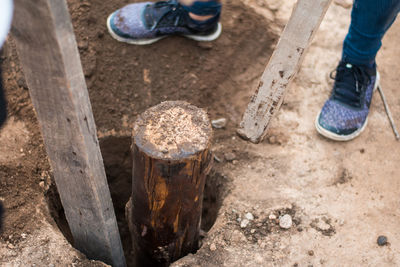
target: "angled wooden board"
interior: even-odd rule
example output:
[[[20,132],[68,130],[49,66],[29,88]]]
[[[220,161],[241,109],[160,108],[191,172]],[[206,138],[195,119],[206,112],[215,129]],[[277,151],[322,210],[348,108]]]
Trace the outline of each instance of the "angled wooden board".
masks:
[[[257,89],[250,102],[244,114],[238,130],[237,131],[241,137],[254,143],[259,143],[265,137],[270,120],[280,107],[282,103],[287,86],[288,87],[298,71],[306,51],[310,44],[330,4],[331,0],[298,0],[290,18],[282,34],[274,51],[262,76]]]
[[[12,30],[21,63],[40,125],[46,149],[53,171],[56,183],[70,228],[74,239],[74,246],[84,253],[89,258],[103,261],[114,266],[125,266],[125,260],[99,146],[95,124],[70,18],[65,0],[15,0],[15,14]]]

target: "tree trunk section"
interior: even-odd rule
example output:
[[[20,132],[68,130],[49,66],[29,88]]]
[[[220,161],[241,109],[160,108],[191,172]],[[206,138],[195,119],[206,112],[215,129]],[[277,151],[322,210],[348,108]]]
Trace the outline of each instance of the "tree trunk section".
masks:
[[[212,129],[207,115],[204,111],[185,102],[179,101],[168,101],[152,108],[143,113],[135,123],[132,142],[133,170],[132,196],[126,210],[135,254],[135,262],[137,266],[167,266],[172,262],[189,253],[195,252],[198,248],[204,186],[207,174],[211,168],[212,158],[210,147]]]

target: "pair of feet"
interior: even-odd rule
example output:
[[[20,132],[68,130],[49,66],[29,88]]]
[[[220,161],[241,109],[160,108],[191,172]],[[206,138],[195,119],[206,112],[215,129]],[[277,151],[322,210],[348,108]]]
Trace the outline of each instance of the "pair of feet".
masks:
[[[175,0],[156,2],[147,2],[130,4],[112,13],[107,20],[107,27],[112,37],[119,41],[139,45],[150,44],[170,35],[181,35],[199,41],[211,41],[217,39],[221,33],[221,25],[219,21],[219,12],[205,21],[197,21],[192,19],[185,7]],[[324,105],[316,120],[315,125],[318,132],[327,138],[339,141],[346,141],[354,139],[365,129],[368,119],[368,115],[373,92],[377,87],[380,78],[375,67],[355,65],[342,61],[337,67],[335,77],[332,77],[335,81],[331,95]]]

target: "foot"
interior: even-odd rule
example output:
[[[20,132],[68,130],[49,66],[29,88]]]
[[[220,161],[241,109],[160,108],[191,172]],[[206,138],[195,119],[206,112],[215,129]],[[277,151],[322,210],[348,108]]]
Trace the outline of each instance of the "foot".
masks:
[[[379,75],[375,67],[371,68],[354,65],[341,61],[336,70],[336,76],[332,77],[335,81],[330,98],[326,101],[321,111],[317,117],[315,125],[318,132],[322,135],[330,139],[338,141],[346,141],[351,140],[360,135],[367,125],[369,110],[372,98],[373,92],[377,87],[379,82]]]
[[[181,35],[199,41],[211,41],[217,39],[221,33],[222,28],[219,22],[219,14],[203,22],[192,19],[182,5],[175,0],[163,1],[154,3],[150,2],[136,3],[130,4],[116,11],[109,16],[107,20],[107,27],[112,37],[119,41],[139,45],[151,44],[167,36],[174,35]]]

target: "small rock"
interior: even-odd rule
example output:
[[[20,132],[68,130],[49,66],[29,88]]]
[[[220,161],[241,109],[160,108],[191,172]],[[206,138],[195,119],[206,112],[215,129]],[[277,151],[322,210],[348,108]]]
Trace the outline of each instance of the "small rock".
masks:
[[[26,233],[22,233],[21,235],[22,239],[24,239],[28,236],[27,235]]]
[[[314,256],[314,251],[313,250],[309,250],[308,253],[309,256]]]
[[[40,181],[42,182],[39,182],[39,186],[43,188],[45,187],[45,185],[44,181]]]
[[[214,156],[214,160],[219,163],[221,162],[221,159],[215,155]]]
[[[387,242],[387,237],[385,236],[379,236],[377,240],[377,242],[379,246],[383,246],[387,245],[388,241]]]
[[[226,160],[227,161],[231,161],[235,160],[236,156],[233,152],[229,152],[224,155],[224,156]]]
[[[24,89],[28,89],[28,87],[24,78],[23,77],[19,77],[17,81],[18,86]]]
[[[213,242],[210,246],[210,250],[213,251],[215,251],[217,249],[215,244]]]
[[[226,118],[218,118],[220,119],[212,120],[212,122],[211,122],[213,127],[217,129],[220,129],[225,127],[227,122]]]
[[[249,223],[249,220],[245,219],[243,219],[240,224],[241,229],[242,228],[246,228]]]
[[[269,216],[270,221],[271,220],[275,220],[277,218],[276,215],[271,213]]]
[[[290,215],[286,214],[282,216],[279,220],[279,226],[284,229],[290,229],[292,225],[292,217]]]
[[[14,249],[16,247],[12,244],[10,243],[6,246],[10,249]]]
[[[271,144],[276,144],[277,143],[277,139],[276,136],[271,136],[268,138],[268,142]]]
[[[251,229],[251,231],[250,231],[252,234],[255,233],[255,229]]]
[[[78,48],[83,50],[87,50],[88,48],[88,41],[82,40],[78,42]]]
[[[245,218],[250,221],[254,220],[254,217],[252,213],[249,212],[245,214]]]
[[[300,225],[297,229],[298,232],[302,232],[303,230],[303,229]]]
[[[206,49],[204,50],[209,50],[213,48],[213,43],[211,42],[198,42],[197,45],[201,48]]]

